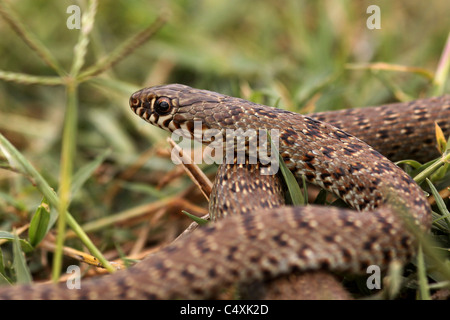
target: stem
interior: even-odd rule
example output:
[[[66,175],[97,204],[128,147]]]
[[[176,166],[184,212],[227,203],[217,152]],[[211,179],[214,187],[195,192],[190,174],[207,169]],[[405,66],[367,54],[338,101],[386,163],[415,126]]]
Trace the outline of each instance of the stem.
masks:
[[[419,184],[423,182],[427,176],[428,177],[430,175],[441,166],[446,163],[450,161],[450,153],[445,156],[444,156],[421,172],[414,177],[414,181]]]
[[[449,33],[437,68],[433,81],[433,85],[432,94],[434,96],[442,95],[444,93],[445,83],[448,75],[450,64],[450,33]]]
[[[56,246],[53,261],[53,267],[52,280],[56,282],[59,278],[61,270],[62,262],[64,241],[67,216],[66,212],[70,202],[72,173],[73,169],[73,164],[77,126],[77,110],[78,106],[77,89],[77,83],[73,81],[67,83],[66,91],[67,93],[67,107],[64,122],[64,128],[62,145],[62,149],[60,169],[60,187],[59,198],[57,230]]]
[[[61,76],[64,76],[65,73],[61,67],[58,62],[47,48],[26,28],[16,16],[7,3],[0,1],[0,14],[17,34],[32,50],[36,52],[41,59]]]

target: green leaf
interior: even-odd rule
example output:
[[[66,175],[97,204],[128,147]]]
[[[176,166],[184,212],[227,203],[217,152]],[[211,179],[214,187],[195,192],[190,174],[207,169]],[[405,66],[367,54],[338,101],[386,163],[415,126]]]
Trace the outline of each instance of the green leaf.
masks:
[[[30,244],[35,248],[45,236],[47,234],[50,217],[50,209],[48,201],[44,197],[32,218],[29,229],[29,236]]]
[[[5,270],[3,257],[3,253],[1,249],[1,246],[0,248],[0,274],[5,274]]]
[[[421,167],[423,165],[419,162],[414,160],[409,160],[410,159],[406,160],[403,160],[396,162],[397,165],[402,164],[406,164],[414,168],[415,169],[417,169]]]
[[[191,214],[186,211],[182,210],[182,212],[195,222],[199,224],[200,226],[202,225],[206,225],[209,221],[196,216]]]
[[[33,251],[33,247],[31,246],[29,242],[23,239],[19,239],[19,242],[23,251],[25,252],[29,252]],[[14,236],[12,233],[4,231],[0,231],[0,239],[4,239],[9,241],[13,241],[14,240]]]
[[[93,160],[82,167],[72,176],[71,195],[75,195],[76,193],[92,175],[98,167],[102,164],[106,157],[111,154],[111,150],[107,149]]]
[[[426,181],[435,199],[440,212],[446,221],[448,226],[450,227],[450,213],[447,208],[444,201],[436,188],[428,178],[427,177]]]
[[[288,194],[290,197],[291,203],[295,206],[303,205],[307,203],[303,195],[295,177],[291,171],[287,167],[281,155],[275,146],[272,142],[269,132],[267,134],[271,147],[272,152],[276,152],[278,155],[279,166],[288,189]]]
[[[432,83],[432,87],[431,96],[437,96],[441,95],[445,92],[446,82],[448,78],[448,75],[450,67],[450,32],[447,37],[446,43],[438,64],[438,68],[436,69]]]
[[[327,204],[326,203],[327,194],[326,190],[322,189],[321,189],[318,194],[315,200],[314,199],[314,204],[323,205]]]
[[[419,184],[421,184],[425,179],[426,178],[430,176],[448,161],[450,160],[450,154],[429,162],[423,165],[424,170],[421,170],[422,168],[417,169],[421,172],[416,175],[411,175],[414,177],[414,181]]]
[[[11,285],[11,283],[6,276],[1,273],[0,274],[0,286],[7,285],[7,284]]]
[[[25,257],[23,252],[21,249],[21,244],[18,236],[14,234],[13,239],[13,253],[14,259],[13,266],[16,273],[16,275],[17,283],[24,284],[29,284],[32,282],[32,278],[30,272],[26,263]]]
[[[443,132],[439,125],[435,121],[435,129],[436,139],[438,147],[439,152],[442,154],[444,153],[447,148],[447,143]]]
[[[420,298],[423,300],[431,300],[428,284],[426,273],[425,259],[424,256],[423,251],[421,246],[419,246],[419,248],[417,258],[417,270]]]
[[[308,188],[306,180],[306,178],[303,174],[302,176],[302,180],[303,194],[303,205],[305,205],[307,204],[308,194]]]
[[[126,189],[130,190],[137,193],[144,193],[150,195],[159,199],[162,199],[168,195],[164,193],[159,190],[155,187],[147,184],[139,183],[122,183],[123,188]]]
[[[12,283],[8,277],[7,277],[4,264],[3,253],[0,247],[0,286],[8,284],[12,284]]]

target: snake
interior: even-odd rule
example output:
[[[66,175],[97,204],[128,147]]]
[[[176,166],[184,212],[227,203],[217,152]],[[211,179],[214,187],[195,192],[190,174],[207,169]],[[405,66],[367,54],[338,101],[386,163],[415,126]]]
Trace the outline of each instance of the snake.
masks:
[[[318,186],[346,202],[349,208],[316,205],[296,206],[285,205],[283,198],[284,183],[279,173],[274,175],[267,174],[267,166],[249,161],[224,163],[219,166],[210,199],[209,207],[215,221],[168,245],[126,270],[82,282],[81,289],[69,290],[65,284],[19,285],[0,288],[0,299],[202,299],[218,297],[223,290],[235,284],[243,287],[296,273],[305,274],[323,271],[342,274],[365,274],[369,266],[376,265],[385,270],[392,261],[408,262],[415,256],[418,244],[413,230],[429,231],[431,224],[431,209],[423,191],[408,174],[379,152],[385,153],[390,159],[407,158],[419,151],[429,157],[439,155],[434,149],[434,121],[438,123],[447,136],[450,132],[450,95],[382,106],[314,114],[307,116],[210,91],[192,88],[180,83],[145,88],[132,94],[129,103],[132,111],[142,119],[169,132],[180,129],[193,139],[202,139],[207,130],[215,130],[226,138],[229,130],[278,130],[279,137],[278,151],[286,166],[299,179]],[[195,132],[195,121],[201,122],[201,134]]]

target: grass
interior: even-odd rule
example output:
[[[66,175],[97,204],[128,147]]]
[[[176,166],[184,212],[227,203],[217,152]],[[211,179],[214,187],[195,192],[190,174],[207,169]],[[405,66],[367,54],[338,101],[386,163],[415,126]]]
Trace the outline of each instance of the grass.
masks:
[[[199,2],[175,1],[115,1],[114,6],[95,1],[79,1],[83,18],[81,31],[66,29],[68,1],[25,0],[17,2],[1,0],[0,5],[1,54],[0,69],[0,129],[3,153],[0,159],[0,205],[0,230],[7,232],[11,240],[2,246],[0,273],[9,283],[26,278],[27,268],[36,280],[52,278],[55,282],[73,259],[62,257],[63,246],[82,250],[86,247],[112,271],[107,261],[118,258],[121,252],[138,258],[174,238],[190,221],[180,210],[201,216],[206,212],[205,199],[184,174],[171,163],[163,131],[143,123],[128,109],[128,99],[131,93],[145,86],[174,82],[212,90],[299,112],[321,111],[407,100],[449,92],[448,72],[450,57],[449,32],[446,15],[450,7],[445,1],[433,1],[433,5],[420,1],[377,1],[381,11],[381,30],[368,30],[366,25],[368,1],[311,2],[303,1],[263,2],[257,5],[252,1],[207,1]],[[57,243],[55,254],[47,255],[46,240],[26,255],[28,268],[24,267],[25,259],[15,260],[19,246],[13,241],[15,229],[22,242],[30,240],[24,231],[43,203],[44,196],[50,207],[48,224],[38,218],[32,225]],[[449,184],[448,164],[439,175],[429,176],[441,193]],[[443,222],[435,238],[448,245],[448,226]],[[435,211],[442,215],[448,214],[448,201],[438,201]],[[12,260],[20,265],[20,272],[11,271]],[[215,168],[203,166],[211,178]],[[437,279],[431,270],[428,278]]]

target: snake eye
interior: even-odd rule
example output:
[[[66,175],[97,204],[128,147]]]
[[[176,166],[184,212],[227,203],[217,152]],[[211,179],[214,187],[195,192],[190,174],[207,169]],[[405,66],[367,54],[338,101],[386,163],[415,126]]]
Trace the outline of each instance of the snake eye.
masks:
[[[155,101],[154,110],[160,115],[164,115],[170,112],[172,108],[171,100],[169,98],[165,97],[160,97]]]

